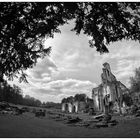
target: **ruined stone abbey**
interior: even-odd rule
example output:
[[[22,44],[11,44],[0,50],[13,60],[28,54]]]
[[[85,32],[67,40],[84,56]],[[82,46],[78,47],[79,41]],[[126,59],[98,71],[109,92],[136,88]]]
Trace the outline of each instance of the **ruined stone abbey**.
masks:
[[[92,97],[94,101],[94,109],[97,111],[105,113],[107,111],[109,111],[115,109],[121,113],[122,111],[122,109],[125,105],[123,101],[122,96],[124,94],[126,94],[130,91],[125,87],[127,86],[123,85],[119,80],[118,82],[116,78],[112,73],[110,67],[110,66],[108,63],[104,63],[103,66],[103,73],[101,75],[101,83],[98,87],[94,88],[93,87],[92,93]]]
[[[104,63],[103,66],[103,71],[101,75],[101,84],[97,87],[92,89],[92,93],[93,105],[94,109],[96,112],[105,113],[109,113],[111,111],[115,110],[119,112],[120,113],[122,113],[122,108],[125,107],[125,103],[123,101],[123,94],[128,94],[129,92],[128,88],[126,86],[116,79],[116,77],[112,74],[110,66],[108,63]],[[78,112],[78,111],[81,107],[79,102],[74,102],[74,101],[72,102],[62,103],[62,111],[64,111],[68,110],[68,112]],[[82,108],[84,108],[85,105],[82,105]]]

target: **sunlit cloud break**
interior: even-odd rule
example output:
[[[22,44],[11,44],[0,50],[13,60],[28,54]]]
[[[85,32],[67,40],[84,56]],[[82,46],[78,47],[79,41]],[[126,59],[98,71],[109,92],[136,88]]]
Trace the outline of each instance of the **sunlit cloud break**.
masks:
[[[84,93],[91,97],[92,88],[98,86],[101,82],[100,76],[102,72],[102,63],[107,62],[110,64],[112,72],[116,77],[119,80],[127,86],[129,86],[129,77],[133,75],[135,68],[140,66],[140,58],[139,54],[140,50],[139,43],[134,41],[122,41],[110,44],[108,47],[110,52],[106,54],[101,55],[97,52],[95,48],[90,48],[88,42],[89,38],[82,34],[78,36],[73,32],[70,31],[73,23],[69,23],[71,24],[61,27],[61,34],[55,34],[54,39],[47,39],[45,43],[46,47],[52,46],[52,51],[50,55],[45,57],[44,59],[40,59],[36,65],[36,66],[31,69],[27,70],[29,84],[19,83],[15,80],[9,83],[14,83],[20,87],[23,91],[24,95],[28,94],[29,95],[46,102],[48,101],[61,102],[62,98],[77,94]]]

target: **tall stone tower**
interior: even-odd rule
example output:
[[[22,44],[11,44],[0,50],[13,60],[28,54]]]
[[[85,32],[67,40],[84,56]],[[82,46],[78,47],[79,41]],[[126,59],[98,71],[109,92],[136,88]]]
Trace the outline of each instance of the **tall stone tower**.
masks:
[[[121,113],[122,99],[122,95],[128,90],[126,90],[127,88],[119,81],[117,81],[116,77],[112,74],[110,66],[107,62],[103,64],[103,68],[102,69],[103,71],[101,75],[101,83],[98,87],[94,88],[93,88],[92,92],[92,96],[94,101],[94,106],[96,111],[103,112],[105,113],[107,110],[110,111],[116,103],[118,106],[118,108]]]

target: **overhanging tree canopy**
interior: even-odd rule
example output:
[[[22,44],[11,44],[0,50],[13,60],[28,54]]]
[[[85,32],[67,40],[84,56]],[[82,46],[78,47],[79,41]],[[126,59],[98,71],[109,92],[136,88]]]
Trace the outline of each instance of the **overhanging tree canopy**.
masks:
[[[53,37],[54,33],[60,33],[59,26],[66,24],[70,20],[75,20],[75,26],[72,30],[79,34],[81,31],[92,38],[89,42],[90,47],[96,47],[97,51],[101,53],[108,52],[107,44],[124,39],[140,40],[140,16],[139,3],[115,2],[99,2],[75,2],[71,3],[65,2],[54,2],[56,3],[44,2],[0,2],[0,46],[0,66],[1,78],[2,80],[4,75],[10,78],[12,78],[19,73],[22,75],[20,79],[26,81],[26,74],[22,71],[32,67],[36,63],[38,58],[46,56],[51,51],[51,47],[46,48],[42,45],[45,38]]]

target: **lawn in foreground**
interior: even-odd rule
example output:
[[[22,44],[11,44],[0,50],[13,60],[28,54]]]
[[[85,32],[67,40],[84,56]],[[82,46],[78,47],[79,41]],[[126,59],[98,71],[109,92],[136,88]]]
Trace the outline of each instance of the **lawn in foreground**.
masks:
[[[82,138],[80,137],[86,138],[90,137],[91,138],[109,138],[107,137],[114,138],[125,138],[123,137],[130,138],[136,137],[139,138],[140,136],[140,119],[138,119],[126,121],[115,126],[107,128],[87,129],[89,128],[68,126],[65,124],[52,120],[47,117],[43,118],[35,118],[33,114],[25,113],[25,114],[17,116],[9,115],[0,115],[0,137],[3,138],[60,138],[64,137],[69,138]]]

